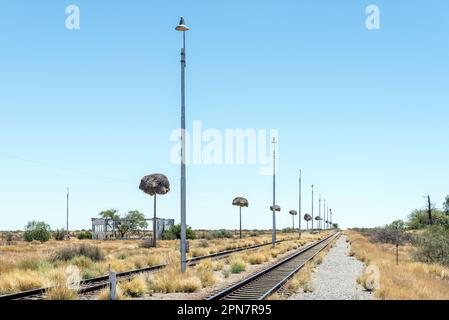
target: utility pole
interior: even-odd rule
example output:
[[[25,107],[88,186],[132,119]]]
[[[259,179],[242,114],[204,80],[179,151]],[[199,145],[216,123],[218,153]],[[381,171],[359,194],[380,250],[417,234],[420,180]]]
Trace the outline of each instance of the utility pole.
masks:
[[[272,142],[273,146],[273,208],[272,206],[273,212],[273,219],[272,242],[272,246],[275,247],[276,241],[276,218],[275,214],[276,210],[275,193],[275,167],[276,147],[276,140],[273,136]]]
[[[312,222],[312,230],[313,232],[314,226],[313,228],[314,212],[314,185],[311,186],[312,190],[312,202],[311,206]]]
[[[67,187],[66,204],[66,226],[67,236],[69,233],[69,188]]]
[[[330,225],[331,229],[333,229],[332,218],[332,209],[330,209]]]
[[[302,218],[301,205],[301,193],[302,173],[300,169],[299,182],[299,238],[301,238],[301,222]]]
[[[327,222],[326,215],[326,199],[324,199],[323,212],[324,217],[323,220],[324,230],[328,229],[327,228],[326,223],[327,225],[326,220]]]
[[[321,232],[321,195],[320,193],[319,200],[319,217],[318,224],[318,228]]]

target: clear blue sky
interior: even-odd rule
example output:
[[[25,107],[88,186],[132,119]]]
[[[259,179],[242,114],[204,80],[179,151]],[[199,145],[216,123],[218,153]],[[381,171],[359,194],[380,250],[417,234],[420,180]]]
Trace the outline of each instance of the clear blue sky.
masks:
[[[116,208],[124,212],[135,208],[152,216],[152,200],[138,189],[140,178],[146,174],[160,172],[169,176],[173,189],[158,200],[159,216],[179,220],[179,167],[169,162],[170,133],[179,126],[179,58],[180,34],[173,29],[182,14],[191,28],[188,33],[187,96],[187,122],[190,129],[193,120],[201,120],[205,128],[279,129],[278,202],[283,210],[278,217],[278,227],[290,226],[289,209],[297,209],[298,171],[303,170],[303,211],[310,211],[310,184],[315,184],[317,192],[327,198],[338,222],[344,227],[381,225],[406,216],[412,209],[423,205],[428,193],[439,206],[449,191],[448,105],[449,92],[449,1],[419,1],[316,1],[125,1],[75,0],[32,1],[16,0],[0,2],[0,215],[0,229],[20,229],[31,219],[45,220],[54,228],[65,226],[65,188],[71,188],[71,228],[89,228],[91,219],[104,209]],[[244,228],[270,228],[271,177],[260,175],[257,166],[200,166],[188,166],[188,223],[195,228],[238,228],[238,209],[230,205],[233,197],[240,195],[249,198],[250,207],[243,210]],[[79,5],[81,12],[81,30],[72,31],[65,29],[65,7],[70,4]],[[365,7],[370,4],[379,5],[381,12],[381,30],[370,31],[365,28]]]

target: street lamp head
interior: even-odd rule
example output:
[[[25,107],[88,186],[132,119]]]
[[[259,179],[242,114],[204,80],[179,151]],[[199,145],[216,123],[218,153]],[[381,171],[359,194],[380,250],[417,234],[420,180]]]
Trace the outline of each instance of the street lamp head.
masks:
[[[180,31],[188,31],[189,29],[185,24],[184,18],[182,17],[181,16],[179,24],[175,27],[175,30]]]

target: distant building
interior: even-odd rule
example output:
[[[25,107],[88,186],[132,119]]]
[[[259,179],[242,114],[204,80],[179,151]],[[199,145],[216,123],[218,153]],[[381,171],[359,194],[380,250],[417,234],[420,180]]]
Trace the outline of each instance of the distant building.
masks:
[[[117,227],[122,223],[122,219],[118,219],[114,220],[110,218],[92,218],[92,240],[118,239],[122,237]],[[157,239],[161,239],[164,231],[169,229],[170,227],[174,225],[174,219],[169,219],[157,218],[156,229],[156,235]],[[147,221],[149,230],[140,230],[146,233],[151,232],[152,234],[153,219],[144,219]]]

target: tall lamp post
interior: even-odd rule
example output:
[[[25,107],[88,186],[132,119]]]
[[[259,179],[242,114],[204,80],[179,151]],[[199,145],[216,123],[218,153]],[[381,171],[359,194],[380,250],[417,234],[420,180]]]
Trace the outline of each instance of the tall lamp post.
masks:
[[[300,169],[299,182],[299,217],[298,215],[299,221],[299,238],[301,238],[301,221],[302,217],[301,208],[301,193],[302,173]]]
[[[186,63],[185,40],[185,32],[190,29],[185,25],[184,19],[182,16],[179,23],[174,29],[182,32],[183,38],[183,46],[181,49],[181,237],[180,241],[181,265],[181,272],[186,272],[186,254],[187,250],[186,229],[186,174],[185,159],[186,161],[185,152],[186,145],[185,124],[185,71]]]
[[[330,211],[330,228],[333,229],[332,218],[332,213],[333,215],[332,210],[333,209],[329,209]]]
[[[323,223],[324,227],[324,231],[325,230],[327,229],[326,220],[327,222],[326,213],[326,199],[324,199],[324,203],[323,207],[324,213],[323,211],[324,219]]]
[[[318,228],[320,232],[321,230],[321,193],[319,196],[319,213]]]
[[[69,235],[69,188],[67,188],[67,192],[66,205],[66,224],[67,238]]]
[[[275,247],[276,241],[276,219],[275,214],[276,210],[275,193],[275,167],[276,147],[276,140],[273,136],[272,142],[273,146],[273,201],[272,210],[273,214],[272,239],[272,246]]]
[[[312,198],[311,209],[312,225],[312,233],[314,228],[313,226],[314,212],[313,213],[314,209],[314,185],[311,186],[312,190]]]

